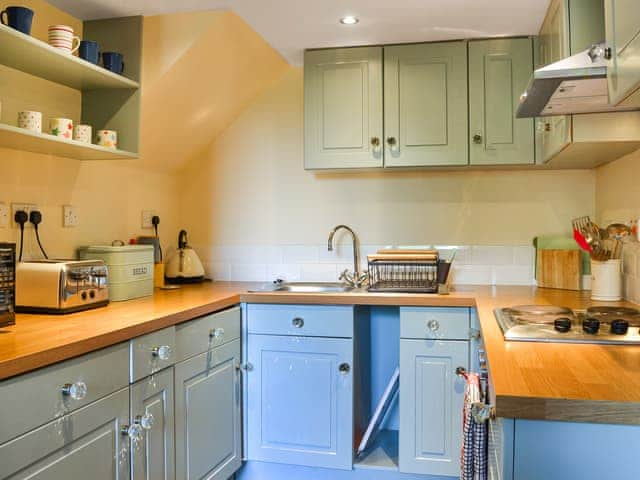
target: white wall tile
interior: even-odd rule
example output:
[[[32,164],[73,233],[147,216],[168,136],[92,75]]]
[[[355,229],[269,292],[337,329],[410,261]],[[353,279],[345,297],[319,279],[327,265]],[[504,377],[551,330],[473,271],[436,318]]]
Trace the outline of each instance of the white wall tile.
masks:
[[[514,252],[513,247],[507,246],[474,246],[472,249],[472,259],[471,263],[474,265],[510,265],[514,263]]]
[[[533,276],[533,266],[510,265],[505,266],[497,266],[493,267],[493,275],[492,284],[497,285],[534,285],[535,283]]]
[[[490,285],[492,282],[492,266],[472,265],[456,265],[455,260],[450,273],[451,278],[450,283],[454,284],[469,285]]]
[[[535,248],[532,246],[517,246],[513,248],[514,254],[514,264],[522,266],[534,266]]]
[[[310,281],[333,282],[337,281],[336,268],[336,264],[325,264],[314,263],[310,264],[300,264],[301,274],[301,278],[305,281]]]
[[[269,264],[267,267],[267,272],[268,280],[273,280],[280,279],[291,282],[292,281],[301,281],[301,269],[299,264]]]
[[[267,264],[237,264],[231,264],[230,279],[232,281],[268,281],[267,270]]]
[[[292,245],[282,247],[283,251],[283,262],[288,264],[305,263],[319,263],[319,254],[317,246]]]
[[[211,278],[216,281],[230,281],[231,277],[230,271],[231,273],[230,265],[226,263],[218,262],[209,262],[204,264],[205,271],[205,275],[209,278]]]

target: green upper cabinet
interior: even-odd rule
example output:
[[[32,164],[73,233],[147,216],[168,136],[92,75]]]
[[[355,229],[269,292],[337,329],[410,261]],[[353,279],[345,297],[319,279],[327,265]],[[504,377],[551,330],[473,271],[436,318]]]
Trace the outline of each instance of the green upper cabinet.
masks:
[[[309,51],[305,52],[304,90],[305,110],[305,169],[327,169],[383,167],[382,47],[364,47]]]
[[[606,39],[609,46],[612,50],[612,56],[608,72],[609,97],[612,104],[621,104],[627,106],[640,106],[640,2],[636,0],[606,0],[605,4],[606,18]]]
[[[540,31],[538,45],[538,56],[540,67],[553,63],[569,56],[570,52],[568,0],[553,0],[550,5]],[[538,162],[543,163],[565,148],[571,141],[571,116],[554,116],[536,119],[536,140]]]
[[[534,149],[534,131],[532,119],[516,119],[515,114],[520,96],[525,90],[533,69],[533,56],[532,41],[529,37],[515,39],[496,39],[469,42],[469,113],[470,135],[470,164],[478,165],[533,164],[535,160]]]
[[[389,167],[460,165],[468,165],[468,154],[467,53],[466,42],[446,42],[384,47],[384,113],[385,145],[384,166]]]

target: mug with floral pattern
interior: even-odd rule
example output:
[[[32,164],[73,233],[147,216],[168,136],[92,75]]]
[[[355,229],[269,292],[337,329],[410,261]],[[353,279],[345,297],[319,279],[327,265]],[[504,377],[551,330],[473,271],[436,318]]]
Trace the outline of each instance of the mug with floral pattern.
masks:
[[[22,111],[18,113],[18,127],[26,129],[34,132],[41,133],[42,131],[42,113],[35,111]]]
[[[113,130],[99,130],[97,134],[97,143],[98,145],[110,148],[117,148],[117,132]]]
[[[62,137],[66,139],[71,139],[73,131],[73,122],[71,119],[63,118],[50,118],[50,133],[55,136]]]

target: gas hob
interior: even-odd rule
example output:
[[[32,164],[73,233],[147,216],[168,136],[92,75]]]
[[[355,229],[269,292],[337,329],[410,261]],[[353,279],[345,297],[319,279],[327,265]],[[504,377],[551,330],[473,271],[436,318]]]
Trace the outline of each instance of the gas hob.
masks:
[[[531,305],[525,305],[506,308],[496,309],[494,313],[498,323],[502,330],[505,340],[514,341],[581,343],[624,344],[640,344],[640,311],[632,308],[602,306],[589,308],[585,310],[572,310],[566,307]]]

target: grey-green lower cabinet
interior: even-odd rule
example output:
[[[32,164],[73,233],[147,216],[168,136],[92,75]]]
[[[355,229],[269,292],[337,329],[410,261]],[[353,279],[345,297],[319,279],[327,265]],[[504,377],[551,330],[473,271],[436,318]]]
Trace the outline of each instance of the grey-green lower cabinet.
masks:
[[[170,367],[137,382],[130,387],[131,403],[131,421],[142,427],[142,435],[138,441],[132,441],[131,450],[133,480],[173,480],[175,476],[174,425],[174,369]]]
[[[122,430],[127,428],[129,420],[129,388],[125,388],[39,427],[0,446],[0,478],[15,480],[21,479],[42,480],[65,480],[89,478],[93,480],[129,480],[130,458],[130,446],[129,437]],[[17,415],[20,411],[19,404],[14,406]]]
[[[457,367],[468,368],[469,348],[469,341],[413,339],[400,339],[400,423],[399,446],[399,470],[404,473],[452,476],[456,477],[460,476],[460,451],[462,439],[462,412],[465,382],[454,373]]]
[[[240,358],[240,340],[235,340],[188,359],[175,365],[175,418],[176,440],[176,479],[181,480],[227,480],[241,465],[241,399],[239,366]]]

